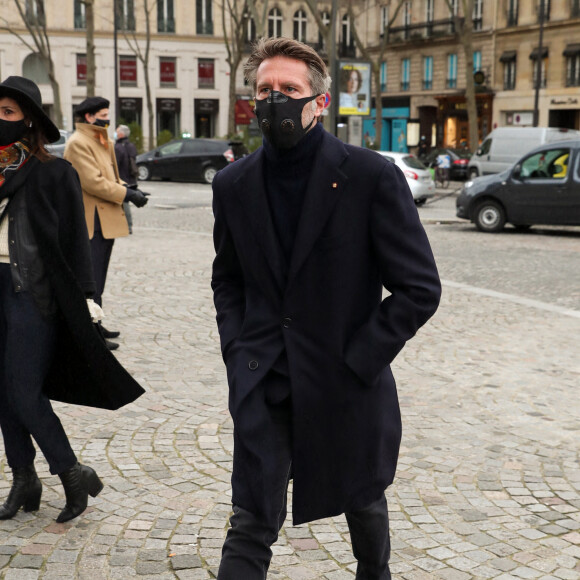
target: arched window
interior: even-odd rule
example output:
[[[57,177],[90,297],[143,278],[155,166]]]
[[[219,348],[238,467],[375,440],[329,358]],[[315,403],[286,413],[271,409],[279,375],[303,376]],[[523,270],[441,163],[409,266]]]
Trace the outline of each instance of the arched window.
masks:
[[[269,12],[268,21],[268,37],[278,37],[282,35],[282,16],[281,12],[278,8],[274,8]]]
[[[330,22],[330,16],[329,12],[325,11],[324,11],[320,13],[321,20],[325,27],[329,26]],[[319,30],[319,45],[322,46],[324,45],[324,40],[325,40],[321,32]]]
[[[341,26],[341,43],[343,51],[348,48],[353,46],[353,38],[352,36],[350,19],[347,13],[342,17]]]
[[[37,53],[30,53],[25,59],[22,66],[22,76],[34,81],[37,84],[49,84],[50,82],[47,68],[45,64]]]
[[[306,13],[303,9],[299,9],[299,10],[295,12],[293,19],[293,36],[295,40],[302,42],[306,42],[306,34],[307,20]]]

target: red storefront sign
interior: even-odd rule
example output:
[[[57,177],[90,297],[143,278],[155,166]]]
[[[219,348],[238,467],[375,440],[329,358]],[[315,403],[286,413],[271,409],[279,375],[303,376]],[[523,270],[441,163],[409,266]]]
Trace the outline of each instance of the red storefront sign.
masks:
[[[176,63],[174,59],[169,60],[160,60],[160,83],[166,85],[176,85]]]
[[[77,54],[77,82],[86,83],[87,75],[87,64],[86,55]]]
[[[137,84],[137,65],[135,57],[127,56],[121,56],[119,59],[119,68],[120,82],[128,84]]]
[[[198,69],[199,87],[214,87],[214,59],[200,59],[198,62]]]

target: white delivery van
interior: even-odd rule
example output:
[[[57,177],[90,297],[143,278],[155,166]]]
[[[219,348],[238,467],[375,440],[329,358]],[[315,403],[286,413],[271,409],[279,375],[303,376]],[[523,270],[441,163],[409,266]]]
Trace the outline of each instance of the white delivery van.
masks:
[[[494,130],[487,136],[481,145],[471,158],[468,165],[468,174],[470,178],[488,174],[494,174],[499,173],[510,167],[529,151],[536,147],[550,142],[580,138],[580,131],[568,129],[545,127],[502,127]]]

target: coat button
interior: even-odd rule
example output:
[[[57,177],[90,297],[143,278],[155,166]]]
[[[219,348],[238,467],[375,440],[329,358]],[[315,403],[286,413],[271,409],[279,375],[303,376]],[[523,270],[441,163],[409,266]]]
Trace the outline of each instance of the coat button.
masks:
[[[249,369],[253,371],[257,369],[259,365],[258,361],[254,360],[251,360],[248,365]]]
[[[285,328],[290,328],[290,327],[292,323],[292,319],[289,317],[284,317],[282,321],[282,326]]]

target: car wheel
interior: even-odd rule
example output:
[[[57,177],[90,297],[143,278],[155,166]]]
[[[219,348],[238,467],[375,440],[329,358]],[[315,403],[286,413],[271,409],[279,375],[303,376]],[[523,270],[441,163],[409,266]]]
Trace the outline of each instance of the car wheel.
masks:
[[[425,204],[426,202],[426,198],[422,198],[420,199],[416,199],[415,201],[415,205],[417,206],[421,206]]]
[[[497,202],[493,200],[487,200],[477,205],[474,216],[474,221],[476,226],[480,231],[488,233],[495,233],[502,230],[506,221],[505,212],[502,206]]]
[[[212,166],[207,166],[203,171],[203,179],[205,183],[210,184],[211,184],[217,172],[217,170]]]
[[[147,181],[150,179],[151,175],[150,169],[145,165],[138,165],[138,176],[139,180],[143,181]]]
[[[479,175],[478,169],[474,167],[473,167],[469,169],[469,177],[470,179],[474,179],[478,177]]]

